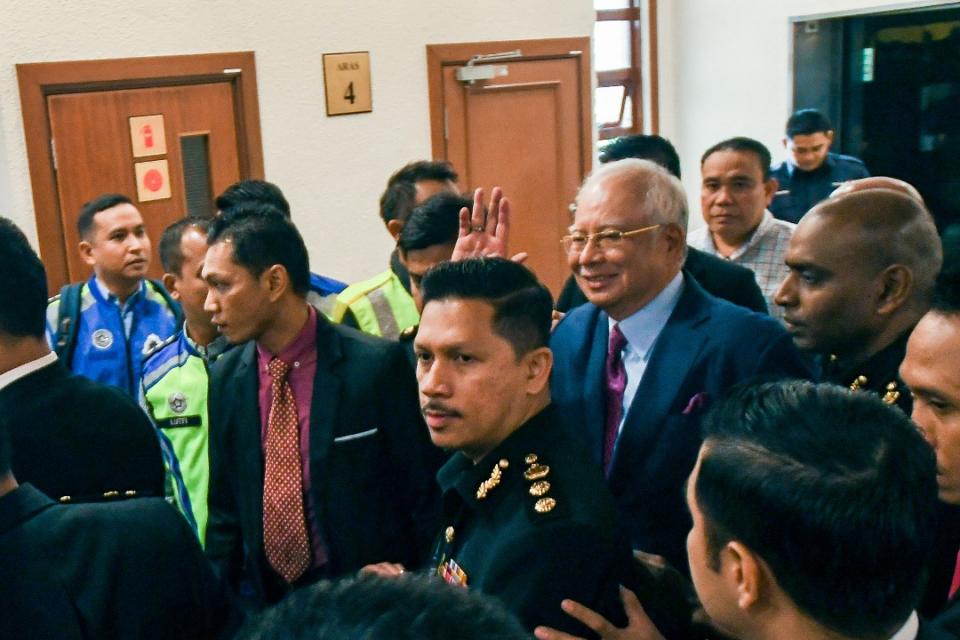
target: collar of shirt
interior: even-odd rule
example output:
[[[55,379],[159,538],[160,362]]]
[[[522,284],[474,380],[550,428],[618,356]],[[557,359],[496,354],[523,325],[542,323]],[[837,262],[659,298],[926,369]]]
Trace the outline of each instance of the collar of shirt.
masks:
[[[293,369],[297,369],[308,363],[316,360],[316,339],[317,317],[315,309],[310,305],[306,305],[308,312],[308,319],[294,341],[277,354],[273,354],[258,342],[256,346],[258,358],[258,365],[261,371],[265,371],[268,364],[275,356],[286,363]]]
[[[0,391],[20,379],[54,362],[58,359],[54,351],[45,355],[0,374]]]
[[[919,620],[918,615],[915,610],[910,616],[905,623],[889,640],[914,640],[917,638],[919,631]]]
[[[145,293],[146,282],[142,280],[140,286],[134,293],[129,296],[125,302],[121,304],[118,297],[111,292],[95,275],[92,279],[102,298],[107,301],[117,305],[120,309],[122,314],[126,314],[130,312],[134,306]]]
[[[760,223],[751,235],[749,239],[728,256],[724,258],[728,260],[734,261],[748,251],[755,245],[762,241],[774,225],[774,217],[770,211],[765,209]],[[714,255],[718,253],[711,235],[709,239]]]
[[[628,355],[632,352],[646,360],[652,347],[674,309],[682,292],[684,278],[681,270],[657,296],[646,305],[623,320],[618,322],[608,316],[608,328],[612,330],[613,324],[618,324],[628,343],[624,350]]]

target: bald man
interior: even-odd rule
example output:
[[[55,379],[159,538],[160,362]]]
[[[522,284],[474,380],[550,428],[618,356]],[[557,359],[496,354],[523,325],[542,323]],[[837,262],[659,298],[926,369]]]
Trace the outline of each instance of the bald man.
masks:
[[[786,326],[798,347],[816,356],[821,365],[820,380],[871,393],[911,414],[912,398],[898,371],[905,354],[909,334],[929,308],[935,279],[942,262],[942,247],[932,218],[921,202],[900,190],[855,186],[855,191],[823,201],[802,218],[790,242],[784,259],[790,271],[775,295],[775,302],[783,308]],[[952,575],[952,559],[956,553],[956,535],[960,535],[960,513],[944,504],[938,512],[939,527],[921,612],[930,613],[943,605]]]
[[[823,380],[851,388],[870,391],[910,413],[911,399],[898,374],[910,332],[929,307],[934,280],[942,262],[941,245],[932,217],[919,201],[898,191],[872,188],[834,197],[817,205],[804,217],[791,239],[785,258],[789,273],[775,295],[775,302],[784,309],[785,321],[797,347],[821,357]]]
[[[903,193],[912,198],[921,204],[924,204],[924,200],[918,190],[911,184],[907,182],[896,178],[885,176],[874,176],[870,177],[847,181],[840,184],[829,196],[834,197],[860,191],[875,189],[888,189]]]

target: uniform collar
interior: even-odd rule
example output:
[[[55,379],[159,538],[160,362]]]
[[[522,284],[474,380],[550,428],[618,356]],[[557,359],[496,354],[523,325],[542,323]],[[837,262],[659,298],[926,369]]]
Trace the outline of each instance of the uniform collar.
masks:
[[[53,500],[28,483],[23,483],[16,489],[0,498],[0,535],[32,517],[40,511],[56,505]]]
[[[141,298],[145,297],[146,282],[141,280],[140,285],[136,291],[128,297],[126,301],[121,305],[118,297],[111,292],[94,274],[89,281],[91,291],[100,301],[107,302],[117,305],[121,310],[125,311],[133,307]]]
[[[476,465],[462,453],[457,453],[438,471],[437,478],[442,492],[445,496],[452,491],[457,493],[466,504],[475,509],[481,509],[496,503],[499,497],[508,493],[504,487],[517,483],[535,462],[526,462],[537,455],[544,441],[544,429],[557,421],[552,403],[518,428]],[[478,490],[486,483],[486,497],[478,497]]]

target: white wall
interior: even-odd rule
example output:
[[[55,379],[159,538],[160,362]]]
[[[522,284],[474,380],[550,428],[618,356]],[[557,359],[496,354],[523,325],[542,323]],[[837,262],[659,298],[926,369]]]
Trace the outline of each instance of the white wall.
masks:
[[[434,43],[581,36],[592,33],[593,12],[591,0],[433,0],[277,0],[168,0],[162,3],[104,0],[73,2],[0,0],[0,13],[4,15],[0,59],[0,214],[14,219],[35,243],[36,231],[14,63],[255,50],[266,177],[284,189],[310,250],[313,270],[352,281],[384,269],[391,242],[378,217],[377,200],[390,173],[409,160],[431,157],[425,45]],[[371,55],[374,112],[367,114],[326,118],[321,57],[324,52],[369,50]]]
[[[770,148],[775,160],[783,157],[782,137],[784,124],[791,111],[791,62],[792,32],[789,18],[863,10],[867,11],[947,3],[871,0],[660,0],[658,7],[660,108],[661,133],[675,144],[682,160],[683,181],[691,204],[691,229],[702,225],[699,204],[699,158],[713,143],[735,135],[745,135],[758,139]]]

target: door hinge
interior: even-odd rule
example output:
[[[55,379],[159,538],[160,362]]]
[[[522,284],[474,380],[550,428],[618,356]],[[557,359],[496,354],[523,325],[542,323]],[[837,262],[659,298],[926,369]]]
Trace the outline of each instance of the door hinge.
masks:
[[[448,110],[445,105],[443,115],[443,119],[444,139],[447,140],[449,139],[448,122]]]
[[[50,147],[52,159],[53,167],[54,171],[58,171],[57,157],[54,138],[50,137]]]

